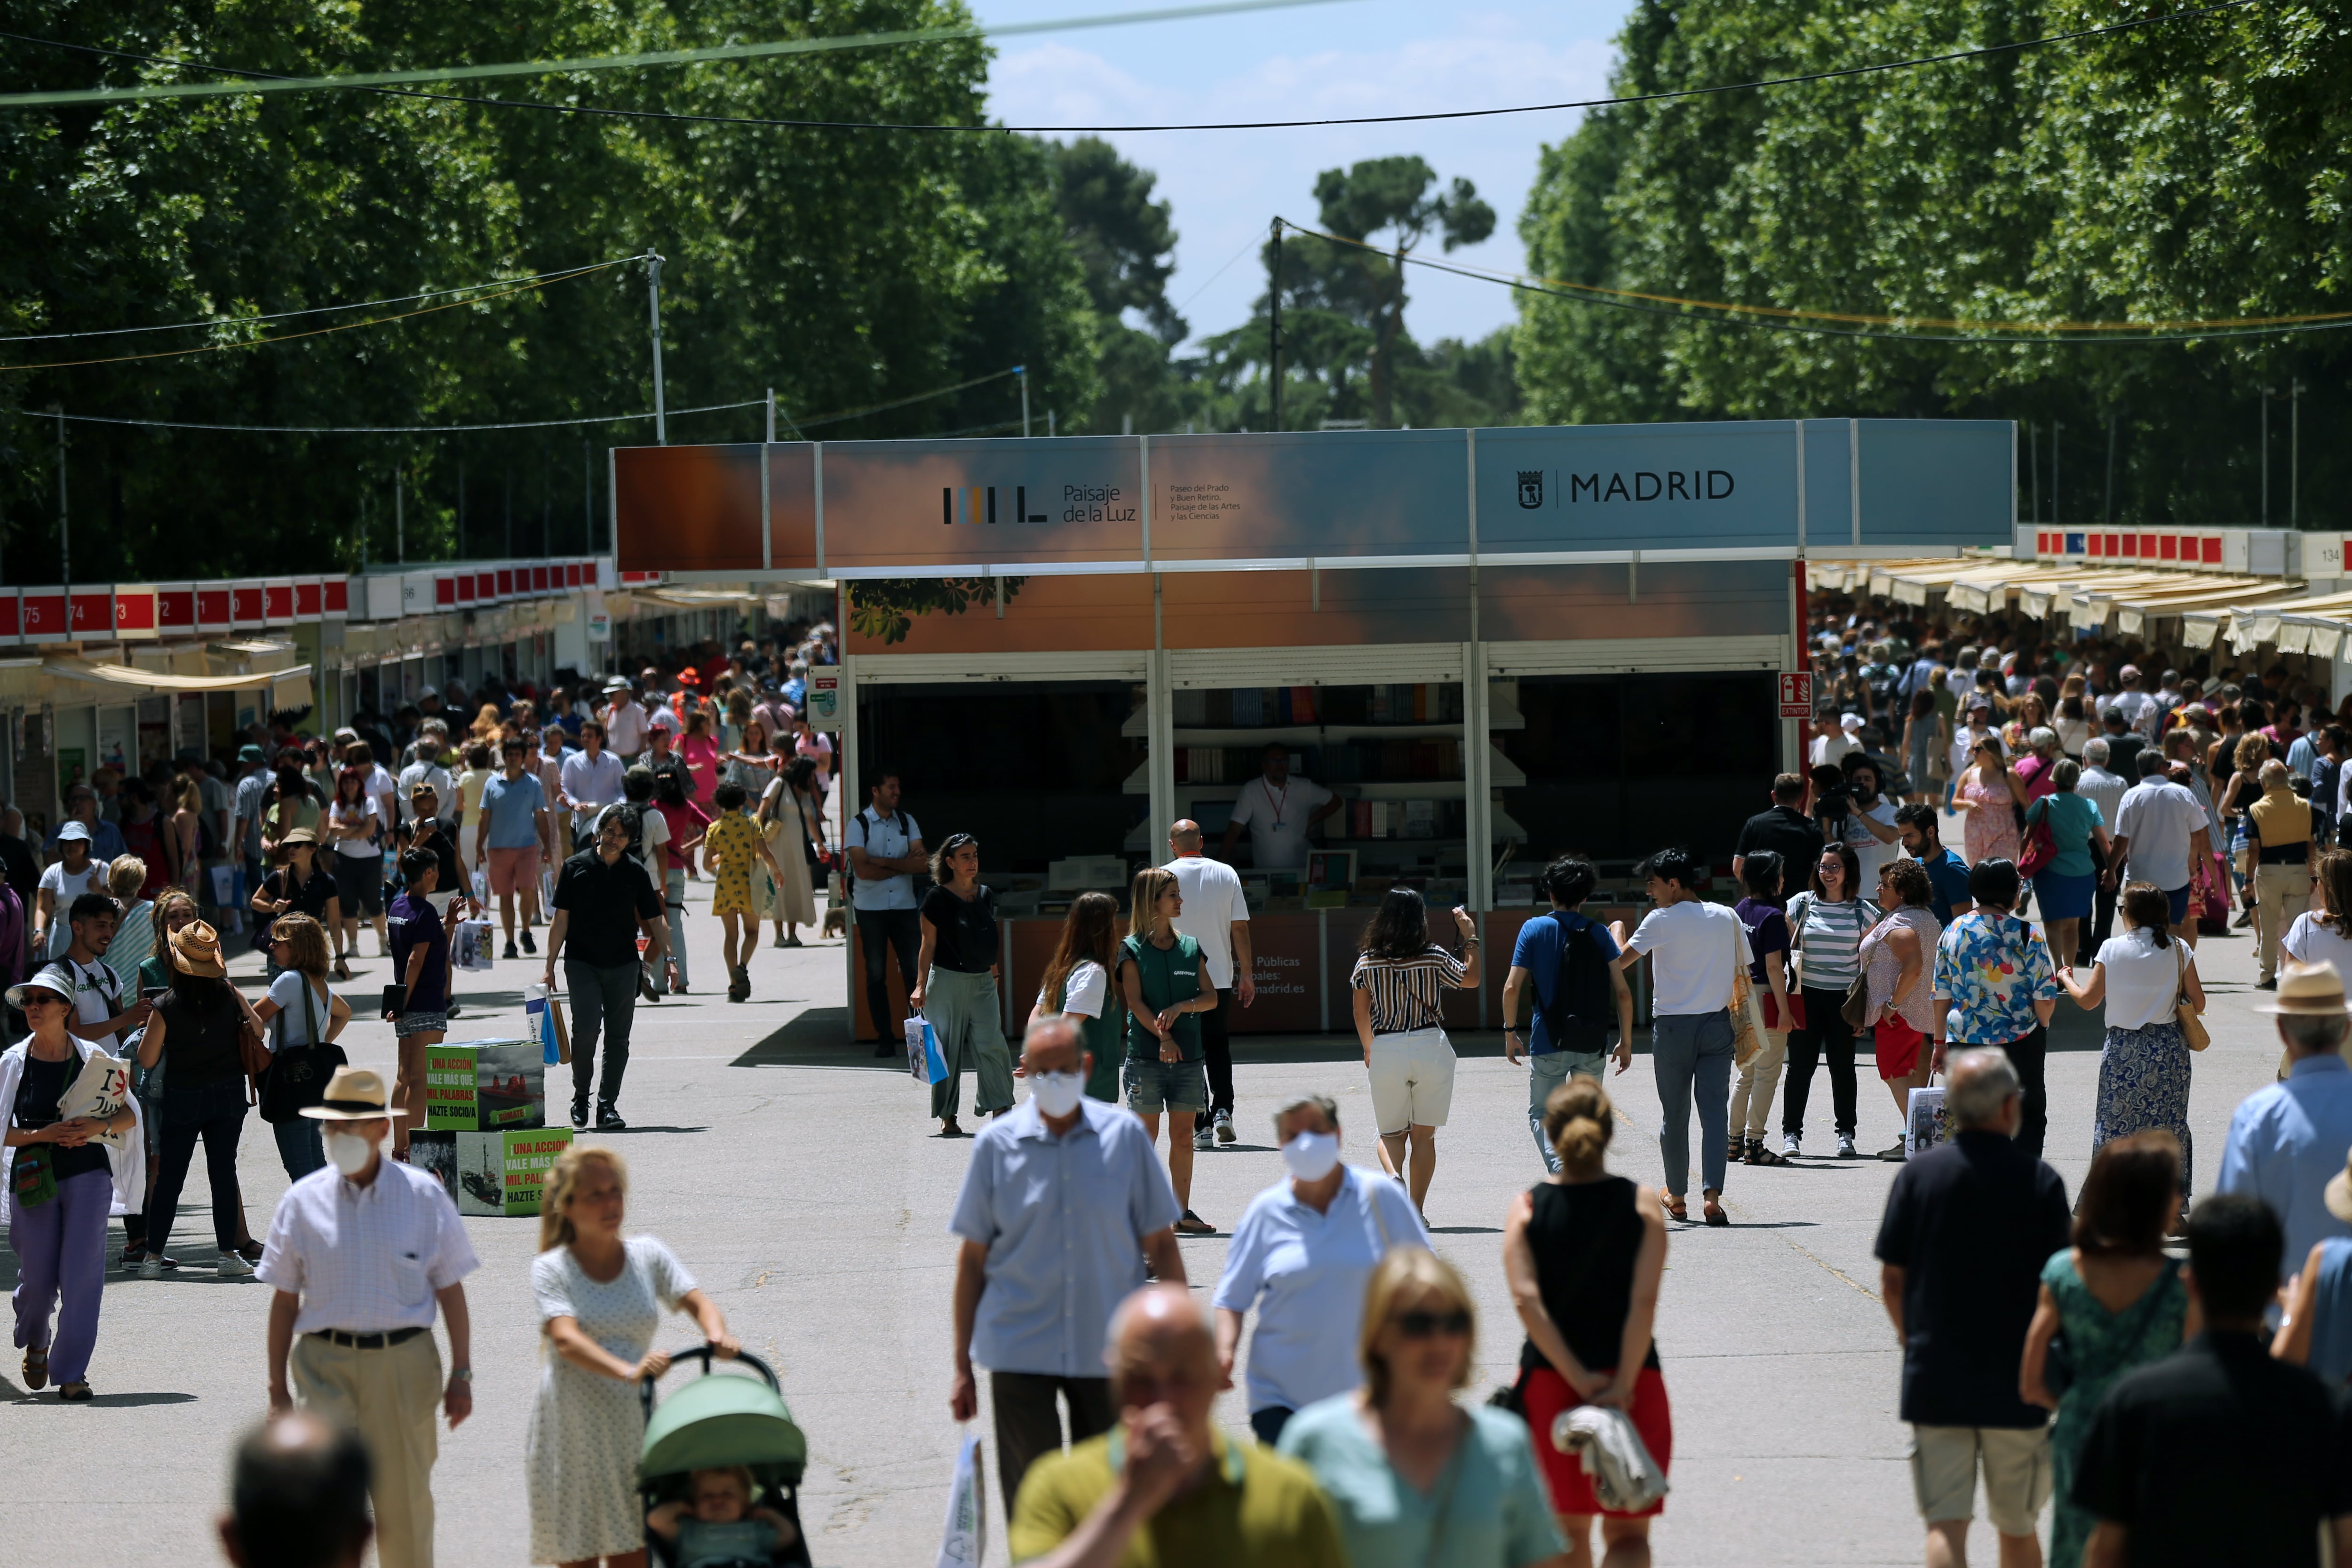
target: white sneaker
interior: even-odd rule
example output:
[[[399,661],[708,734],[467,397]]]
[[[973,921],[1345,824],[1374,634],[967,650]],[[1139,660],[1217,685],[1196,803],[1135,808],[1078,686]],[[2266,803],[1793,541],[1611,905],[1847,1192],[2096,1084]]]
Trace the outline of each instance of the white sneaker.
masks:
[[[216,1276],[223,1279],[251,1278],[255,1272],[252,1265],[234,1252],[221,1254],[216,1266]]]
[[[160,1258],[150,1253],[138,1266],[139,1277],[143,1279],[159,1280],[164,1276]]]
[[[1800,1157],[1801,1153],[1801,1138],[1798,1134],[1785,1134],[1783,1140],[1782,1154],[1786,1157]]]
[[[1223,1143],[1234,1143],[1237,1140],[1237,1134],[1233,1125],[1232,1116],[1230,1110],[1218,1112],[1214,1119],[1214,1131],[1216,1142]]]
[[[1202,1123],[1196,1129],[1194,1136],[1194,1147],[1196,1151],[1213,1151],[1215,1146],[1215,1131],[1210,1123]]]
[[[1860,1158],[1859,1153],[1853,1137],[1849,1135],[1842,1135],[1838,1138],[1837,1157],[1843,1159]]]

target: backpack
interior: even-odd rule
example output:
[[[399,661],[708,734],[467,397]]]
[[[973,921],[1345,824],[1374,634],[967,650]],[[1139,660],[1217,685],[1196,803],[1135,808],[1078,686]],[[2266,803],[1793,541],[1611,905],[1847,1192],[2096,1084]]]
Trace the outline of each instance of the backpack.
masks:
[[[1553,1050],[1593,1054],[1606,1050],[1614,1011],[1614,992],[1610,963],[1585,931],[1592,925],[1572,929],[1558,913],[1549,917],[1561,927],[1563,942],[1550,1004],[1538,1009]]]

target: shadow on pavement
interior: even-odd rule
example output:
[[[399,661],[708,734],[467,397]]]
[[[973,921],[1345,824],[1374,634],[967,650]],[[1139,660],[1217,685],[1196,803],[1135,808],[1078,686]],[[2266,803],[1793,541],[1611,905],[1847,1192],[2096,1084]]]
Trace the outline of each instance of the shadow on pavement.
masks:
[[[808,1008],[755,1043],[729,1065],[738,1067],[821,1065],[840,1068],[861,1068],[904,1076],[908,1068],[900,1053],[874,1057],[871,1045],[851,1041],[848,1009],[836,1006]]]

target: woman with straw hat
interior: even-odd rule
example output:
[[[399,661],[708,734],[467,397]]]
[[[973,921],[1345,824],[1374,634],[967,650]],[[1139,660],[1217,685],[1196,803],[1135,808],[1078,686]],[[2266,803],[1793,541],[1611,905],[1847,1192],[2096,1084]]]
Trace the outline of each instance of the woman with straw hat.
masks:
[[[89,1051],[68,1031],[75,1011],[70,982],[52,968],[6,991],[7,1003],[24,1012],[32,1034],[0,1055],[0,1116],[5,1117],[5,1149],[0,1149],[0,1200],[6,1205],[9,1244],[18,1261],[18,1282],[13,1294],[16,1345],[23,1349],[25,1386],[37,1391],[56,1376],[60,1398],[74,1403],[92,1397],[86,1373],[95,1343],[105,1264],[107,1219],[115,1204],[130,1205],[144,1184],[144,1145],[136,1104],[124,1083],[121,1107],[107,1119],[61,1117],[60,1099],[79,1076]]]
[[[251,1277],[254,1268],[238,1251],[242,1213],[236,1159],[247,1105],[238,1036],[247,1020],[261,1027],[241,993],[228,984],[215,928],[199,920],[184,924],[168,937],[174,972],[172,989],[159,998],[140,1046],[139,1062],[152,1068],[169,1044],[172,1055],[163,1096],[158,1174],[148,1203],[143,1279],[162,1279],[164,1249],[198,1139],[204,1142],[221,1279]]]

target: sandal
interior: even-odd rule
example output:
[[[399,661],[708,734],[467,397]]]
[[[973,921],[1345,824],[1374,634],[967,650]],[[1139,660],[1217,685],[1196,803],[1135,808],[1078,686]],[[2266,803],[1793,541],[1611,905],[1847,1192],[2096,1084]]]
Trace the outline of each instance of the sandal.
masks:
[[[1719,1203],[1710,1202],[1704,1205],[1703,1215],[1704,1224],[1709,1227],[1729,1227],[1730,1221]]]
[[[1745,1163],[1756,1166],[1787,1166],[1792,1163],[1790,1159],[1759,1141],[1751,1150]]]
[[[339,956],[335,961],[333,970],[334,978],[347,982],[351,981],[353,977],[346,958]]]
[[[234,1248],[235,1253],[247,1262],[257,1264],[261,1261],[265,1254],[265,1247],[258,1240],[249,1239]]]
[[[28,1349],[25,1353],[23,1363],[23,1373],[26,1385],[29,1390],[37,1390],[47,1385],[48,1360],[47,1349]]]
[[[61,1400],[68,1402],[87,1402],[93,1397],[91,1387],[85,1380],[59,1384],[58,1395]]]
[[[1686,1201],[1674,1198],[1670,1196],[1664,1200],[1664,1210],[1668,1217],[1675,1220],[1687,1223],[1689,1218],[1687,1211]]]
[[[1186,1209],[1173,1226],[1179,1232],[1191,1235],[1215,1235],[1215,1227],[1199,1216],[1192,1210]]]

